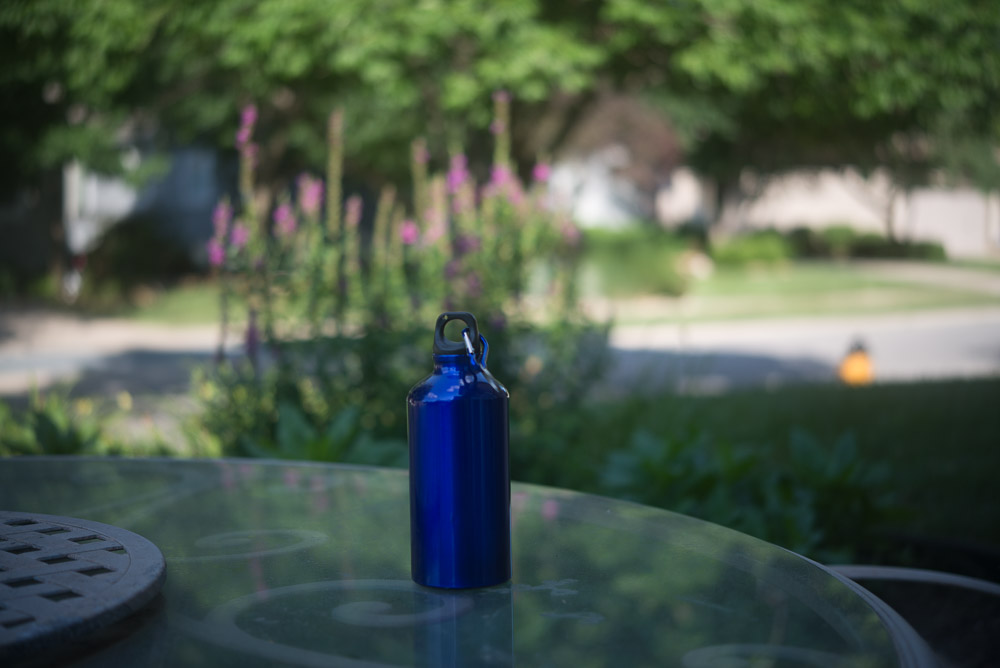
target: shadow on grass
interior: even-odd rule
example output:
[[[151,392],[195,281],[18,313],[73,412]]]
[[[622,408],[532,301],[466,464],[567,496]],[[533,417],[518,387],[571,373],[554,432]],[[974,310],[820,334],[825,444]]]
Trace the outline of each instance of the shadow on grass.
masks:
[[[760,387],[770,388],[805,383],[828,383],[836,380],[836,370],[826,362],[809,357],[776,357],[731,351],[691,352],[677,352],[648,349],[612,349],[612,362],[606,387],[614,388],[607,393],[614,397],[623,396],[631,392],[648,392],[671,391],[700,395],[715,395],[733,390]]]
[[[96,397],[113,399],[119,392],[127,392],[133,395],[170,395],[185,394],[190,391],[192,370],[211,363],[215,353],[204,352],[134,349],[117,354],[105,356],[84,356],[46,359],[42,370],[52,370],[71,375],[78,368],[79,374],[72,383],[57,383],[53,386],[68,386],[68,395],[72,397]],[[31,391],[0,395],[0,399],[17,409],[27,408],[30,399]]]
[[[637,393],[678,390],[698,394],[719,394],[730,390],[780,386],[802,383],[829,382],[835,378],[835,371],[830,365],[812,358],[782,358],[734,352],[682,353],[659,350],[613,350],[608,379],[601,381],[611,398]],[[36,361],[39,369],[68,374],[79,368],[79,376],[71,386],[70,395],[76,397],[112,397],[122,391],[137,395],[180,394],[189,392],[192,369],[212,363],[215,354],[207,351],[164,351],[138,348],[107,356],[73,355]],[[29,396],[29,392],[9,394],[0,398],[15,406]],[[24,371],[34,362],[26,361],[15,370]]]

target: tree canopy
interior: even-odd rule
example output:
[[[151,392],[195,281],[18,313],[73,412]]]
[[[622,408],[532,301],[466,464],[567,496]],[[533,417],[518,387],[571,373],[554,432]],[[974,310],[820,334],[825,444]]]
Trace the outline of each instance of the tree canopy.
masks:
[[[987,0],[802,1],[798,0],[506,0],[336,0],[77,0],[10,0],[0,7],[0,148],[8,158],[1,175],[7,185],[74,155],[98,169],[114,169],[114,147],[124,131],[169,142],[198,142],[230,148],[239,107],[254,100],[261,110],[262,163],[281,172],[322,163],[325,117],[335,105],[346,110],[348,167],[369,179],[397,178],[406,168],[406,147],[415,136],[427,136],[433,157],[442,160],[449,145],[464,145],[473,152],[487,145],[491,91],[507,89],[515,99],[514,153],[523,160],[556,150],[580,110],[606,90],[643,96],[669,116],[694,166],[708,175],[730,182],[747,166],[763,173],[810,166],[943,165],[958,169],[969,160],[934,160],[934,138],[947,130],[947,146],[997,144],[1000,132],[1000,12]]]

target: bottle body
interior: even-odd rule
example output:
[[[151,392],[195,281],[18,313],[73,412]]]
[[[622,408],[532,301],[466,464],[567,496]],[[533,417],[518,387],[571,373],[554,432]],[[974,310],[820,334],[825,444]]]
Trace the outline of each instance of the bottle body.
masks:
[[[435,371],[412,389],[407,398],[408,436],[410,460],[411,566],[413,580],[422,585],[446,588],[488,587],[508,581],[511,575],[510,540],[510,501],[508,392],[482,365],[466,354],[434,355]]]

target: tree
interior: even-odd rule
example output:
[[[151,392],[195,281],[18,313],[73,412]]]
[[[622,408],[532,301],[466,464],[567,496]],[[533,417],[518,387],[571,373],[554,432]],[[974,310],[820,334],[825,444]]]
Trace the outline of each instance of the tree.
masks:
[[[1,147],[6,157],[5,186],[32,177],[74,155],[97,169],[118,169],[116,147],[123,131],[162,143],[195,142],[231,149],[238,108],[253,100],[259,105],[265,183],[276,184],[303,167],[322,165],[324,121],[331,107],[343,106],[350,133],[346,139],[347,170],[370,182],[404,179],[405,148],[414,137],[425,134],[434,160],[443,162],[450,147],[463,146],[484,165],[488,161],[490,92],[506,88],[515,99],[514,155],[523,164],[558,148],[581,113],[607,89],[647,97],[669,114],[695,168],[719,181],[722,194],[738,188],[739,176],[748,169],[765,176],[792,169],[851,166],[866,170],[888,166],[901,184],[919,183],[933,170],[954,164],[940,157],[934,134],[945,119],[965,137],[992,145],[1000,139],[996,109],[1000,107],[1000,13],[986,0],[901,0],[873,4],[863,0],[836,2],[701,0],[507,0],[458,0],[414,4],[407,0],[217,0],[78,0],[8,0],[0,9]]]
[[[493,3],[480,0],[415,5],[408,1],[326,0],[223,0],[211,3],[188,0],[119,0],[113,3],[83,0],[71,4],[45,0],[10,4],[0,14],[0,29],[13,38],[12,68],[0,82],[5,89],[15,84],[33,90],[38,99],[47,85],[60,88],[59,110],[76,109],[83,117],[70,133],[58,113],[40,129],[40,140],[19,149],[26,162],[49,164],[84,152],[89,162],[101,153],[78,137],[94,129],[107,138],[109,126],[128,118],[134,127],[155,127],[166,141],[207,142],[224,148],[233,146],[232,129],[240,107],[253,100],[260,108],[265,163],[281,171],[323,163],[325,118],[333,106],[344,106],[350,132],[346,148],[353,171],[378,179],[399,175],[406,167],[405,148],[415,136],[429,133],[431,151],[442,159],[449,145],[487,143],[491,92],[507,88],[522,105],[543,103],[555,89],[576,92],[591,85],[593,69],[600,63],[600,49],[575,38],[565,25],[539,20],[539,1]]]
[[[232,151],[239,108],[254,101],[260,110],[260,182],[265,191],[282,187],[299,171],[324,164],[326,117],[334,106],[345,109],[347,172],[375,187],[387,181],[403,182],[408,169],[407,148],[415,137],[426,135],[432,158],[442,165],[449,151],[464,146],[481,170],[489,164],[491,92],[503,88],[514,94],[520,118],[543,106],[555,89],[571,95],[590,87],[601,49],[574,36],[567,25],[539,19],[541,0],[495,3],[482,0],[414,4],[406,0],[292,0],[221,0],[209,3],[192,0],[79,0],[12,0],[0,6],[0,52],[5,64],[0,76],[0,150],[6,158],[1,176],[8,194],[47,177],[58,184],[58,167],[72,158],[102,172],[121,172],[120,150],[124,141],[152,147],[195,143]],[[523,165],[537,157],[518,150],[515,157]],[[59,220],[54,217],[51,237],[58,248]]]
[[[683,3],[647,3],[640,0],[618,0],[607,4],[605,18],[617,31],[612,42],[622,81],[648,91],[670,113],[688,146],[690,163],[720,183],[720,194],[738,187],[739,175],[748,168],[763,176],[793,169],[852,166],[864,170],[888,168],[902,188],[912,187],[946,164],[940,159],[935,133],[944,117],[961,126],[965,135],[991,146],[1000,141],[1000,128],[995,110],[1000,100],[1000,14],[990,2],[959,0],[943,4],[926,0],[874,3],[855,0],[833,3],[786,1],[743,3],[720,0],[693,0]]]

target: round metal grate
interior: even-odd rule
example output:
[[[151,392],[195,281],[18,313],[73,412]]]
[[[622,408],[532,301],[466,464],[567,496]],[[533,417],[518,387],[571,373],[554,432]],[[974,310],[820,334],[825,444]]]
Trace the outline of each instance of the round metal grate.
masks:
[[[109,525],[75,518],[17,512],[0,511],[0,659],[13,658],[38,649],[50,649],[59,642],[75,638],[111,624],[140,609],[157,594],[165,578],[165,562],[155,545],[135,533]]]

